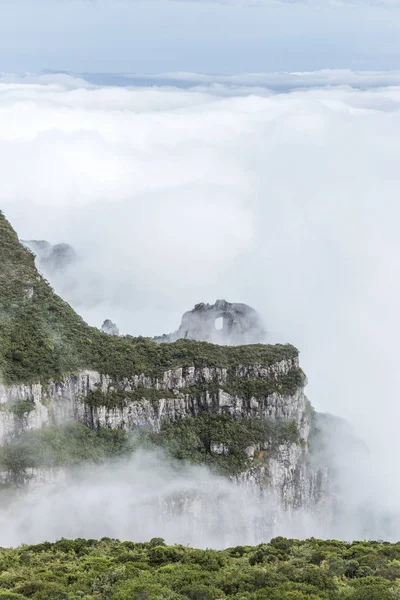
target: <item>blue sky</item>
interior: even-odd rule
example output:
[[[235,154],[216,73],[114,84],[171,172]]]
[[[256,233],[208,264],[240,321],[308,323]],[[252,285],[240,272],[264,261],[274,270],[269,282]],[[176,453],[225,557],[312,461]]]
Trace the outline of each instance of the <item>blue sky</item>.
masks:
[[[169,71],[188,71],[212,73],[235,73],[261,71],[317,70],[323,68],[381,69],[397,69],[400,64],[400,3],[394,0],[381,3],[356,1],[339,4],[308,2],[277,2],[261,0],[257,3],[249,1],[203,2],[158,0],[96,0],[0,0],[0,71],[11,72],[39,71],[43,69],[94,72],[130,72],[157,73]]]

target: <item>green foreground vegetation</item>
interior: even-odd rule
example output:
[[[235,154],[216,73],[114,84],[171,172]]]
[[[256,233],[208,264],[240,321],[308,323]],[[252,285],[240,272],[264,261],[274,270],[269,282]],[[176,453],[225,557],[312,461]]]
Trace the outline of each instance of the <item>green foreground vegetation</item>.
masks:
[[[270,543],[253,547],[241,546],[221,551],[192,549],[179,545],[167,546],[162,539],[154,539],[147,543],[123,542],[104,538],[100,541],[80,539],[72,540],[62,539],[55,543],[44,543],[0,550],[0,600],[276,600],[398,600],[400,596],[400,543],[320,541],[316,539],[302,541],[275,537]]]

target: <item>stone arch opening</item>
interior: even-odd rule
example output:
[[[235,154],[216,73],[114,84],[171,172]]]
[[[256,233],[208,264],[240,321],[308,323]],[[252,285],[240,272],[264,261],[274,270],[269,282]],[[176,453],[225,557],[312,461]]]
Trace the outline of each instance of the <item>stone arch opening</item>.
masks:
[[[219,316],[215,318],[214,322],[214,326],[217,331],[223,331],[224,327],[224,318],[223,316]]]
[[[186,312],[183,316],[179,329],[171,334],[156,338],[156,342],[173,341],[183,338],[205,341],[226,345],[227,344],[235,345],[253,343],[264,343],[265,333],[261,320],[255,310],[245,304],[229,303],[224,300],[217,300],[214,305],[202,303],[196,305],[193,310]]]

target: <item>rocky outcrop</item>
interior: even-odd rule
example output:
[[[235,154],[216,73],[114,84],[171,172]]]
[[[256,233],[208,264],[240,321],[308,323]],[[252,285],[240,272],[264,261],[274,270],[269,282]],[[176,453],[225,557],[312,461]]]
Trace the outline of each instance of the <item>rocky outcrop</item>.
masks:
[[[251,417],[295,420],[299,425],[303,439],[307,439],[309,432],[309,423],[305,417],[306,403],[303,387],[299,387],[292,396],[281,396],[275,393],[269,396],[244,398],[223,391],[228,378],[228,370],[223,368],[203,368],[188,367],[166,371],[161,379],[143,375],[136,375],[117,384],[109,377],[93,371],[85,370],[60,382],[53,382],[46,386],[40,384],[0,387],[0,446],[23,431],[35,429],[48,424],[60,425],[70,420],[79,421],[93,428],[100,427],[120,428],[129,431],[136,427],[149,427],[157,432],[163,420],[173,421],[196,416],[204,410],[211,412],[224,412],[234,418]],[[295,361],[283,361],[268,368],[249,366],[235,367],[234,374],[242,378],[263,379],[276,378],[296,367]],[[218,386],[213,392],[207,390],[207,383]],[[199,392],[199,386],[205,390]]]
[[[278,495],[285,509],[311,506],[321,501],[327,490],[327,474],[322,468],[314,469],[308,464],[308,445],[313,416],[304,394],[304,381],[290,395],[276,392],[250,396],[232,391],[228,383],[233,380],[269,382],[289,375],[298,369],[298,359],[291,359],[272,364],[269,368],[253,365],[241,365],[232,369],[207,367],[203,368],[188,367],[170,370],[157,379],[141,374],[117,383],[107,376],[94,371],[85,370],[60,382],[41,384],[0,387],[0,444],[4,445],[22,433],[48,425],[62,425],[71,420],[80,422],[94,429],[101,427],[131,431],[143,427],[158,432],[163,422],[174,422],[198,415],[203,412],[225,414],[235,419],[246,418],[291,422],[296,425],[299,438],[281,443],[271,455],[269,445],[254,445],[246,449],[252,467],[237,475],[237,479],[259,489],[268,488]],[[229,447],[214,446],[211,450],[216,454],[230,453]],[[258,460],[265,453],[270,453],[268,462]],[[3,481],[8,477],[3,473]]]
[[[0,210],[0,373],[6,385],[0,386],[0,447],[1,482],[6,483],[18,474],[18,483],[46,478],[43,467],[52,468],[110,457],[121,440],[127,441],[126,452],[131,451],[129,436],[115,430],[138,431],[136,438],[164,448],[171,457],[208,463],[217,471],[257,489],[274,495],[285,510],[318,504],[325,482],[324,467],[313,467],[309,458],[310,433],[313,423],[313,414],[304,395],[305,376],[299,366],[297,349],[289,345],[245,345],[263,341],[265,333],[257,313],[248,306],[219,300],[213,305],[200,304],[184,315],[180,328],[174,335],[157,338],[158,342],[179,340],[168,345],[147,339],[107,335],[89,326],[58,296],[36,269],[33,253],[21,245],[15,232]],[[64,256],[45,244],[39,244],[43,261]],[[80,448],[72,462],[72,453],[62,452],[69,444]],[[79,433],[66,441],[64,433],[72,430]],[[93,453],[87,457],[89,437],[93,442]]]
[[[116,324],[111,321],[110,319],[106,319],[103,323],[101,329],[103,332],[109,335],[119,335],[119,330]]]
[[[155,338],[159,342],[171,342],[181,339],[190,339],[210,342],[223,345],[234,345],[264,343],[266,335],[262,321],[257,311],[245,304],[237,303],[230,303],[225,300],[217,300],[213,305],[202,303],[196,305],[193,310],[187,312],[183,315],[180,327],[177,331]]]

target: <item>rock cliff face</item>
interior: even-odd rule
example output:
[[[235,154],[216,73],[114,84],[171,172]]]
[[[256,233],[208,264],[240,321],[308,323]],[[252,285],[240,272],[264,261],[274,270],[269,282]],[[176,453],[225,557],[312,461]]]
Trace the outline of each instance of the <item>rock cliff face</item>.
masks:
[[[132,431],[142,427],[158,433],[164,422],[172,423],[198,417],[202,413],[225,414],[235,419],[256,419],[292,423],[298,432],[297,439],[285,441],[272,449],[270,442],[255,443],[245,448],[250,467],[233,478],[259,488],[272,490],[279,498],[285,510],[311,506],[322,501],[327,491],[327,474],[324,469],[312,469],[308,462],[309,437],[312,424],[312,413],[305,397],[302,382],[290,395],[274,392],[269,395],[248,396],[227,391],[230,380],[269,382],[287,376],[298,368],[298,359],[275,363],[269,368],[245,365],[237,366],[233,372],[225,368],[202,368],[188,367],[166,371],[160,379],[138,374],[117,384],[109,377],[94,371],[85,370],[58,383],[5,386],[0,386],[0,444],[4,445],[25,432],[35,430],[47,425],[62,425],[69,421],[77,421],[95,429],[102,427]],[[215,444],[210,448],[213,454],[229,454],[229,445]],[[4,483],[13,480],[13,473],[3,472],[0,477]],[[26,477],[43,478],[43,473],[26,472]]]
[[[183,317],[178,341],[160,344],[150,339],[110,335],[88,326],[51,288],[36,269],[32,253],[20,241],[0,210],[0,416],[0,482],[23,482],[59,476],[57,468],[69,464],[70,457],[59,451],[64,439],[59,431],[69,423],[80,433],[71,443],[81,442],[74,465],[87,460],[88,438],[93,442],[90,460],[111,456],[120,439],[131,441],[124,432],[134,432],[147,443],[163,447],[172,457],[210,465],[219,473],[276,497],[282,510],[315,507],[328,497],[327,469],[313,466],[309,454],[314,415],[304,395],[305,377],[299,366],[298,351],[291,345],[236,345],[235,342],[261,341],[254,335],[264,335],[256,312],[244,305],[219,301],[213,306],[199,305]],[[221,346],[197,340],[214,340],[214,331],[219,331]],[[222,319],[222,329],[215,329],[215,319]],[[49,462],[45,455],[48,450],[53,457]]]

